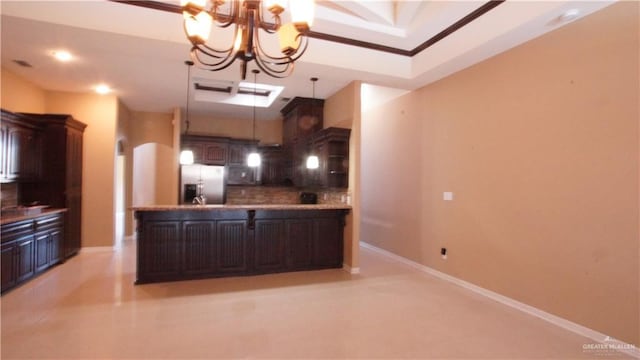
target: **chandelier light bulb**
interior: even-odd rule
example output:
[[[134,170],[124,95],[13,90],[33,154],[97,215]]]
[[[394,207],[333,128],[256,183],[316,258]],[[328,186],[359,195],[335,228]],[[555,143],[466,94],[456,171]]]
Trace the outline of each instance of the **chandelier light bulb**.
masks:
[[[188,16],[185,20],[185,28],[187,35],[191,41],[200,44],[204,44],[208,39],[211,31],[212,25],[212,20],[209,14],[205,12],[201,12],[195,16]]]
[[[291,12],[291,17],[292,21],[298,29],[302,31],[307,30],[313,25],[314,9],[314,0],[296,0],[290,2]]]

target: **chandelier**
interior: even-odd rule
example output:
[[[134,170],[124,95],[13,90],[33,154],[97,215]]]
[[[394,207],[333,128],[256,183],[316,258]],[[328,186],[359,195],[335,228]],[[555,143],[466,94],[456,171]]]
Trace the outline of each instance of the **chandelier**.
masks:
[[[282,24],[280,15],[284,12],[287,0],[265,0],[263,5],[263,0],[182,0],[185,32],[192,45],[191,58],[201,68],[212,71],[224,70],[236,60],[240,60],[242,80],[246,79],[247,63],[253,60],[263,72],[273,77],[282,78],[292,74],[295,61],[301,57],[308,47],[308,33],[313,20],[314,0],[290,0],[291,23]],[[207,44],[213,23],[222,29],[234,25],[233,41],[225,47],[219,48]],[[263,47],[260,36],[261,32],[278,35],[280,53],[268,53]],[[273,16],[273,23],[265,22],[264,15],[268,12]]]

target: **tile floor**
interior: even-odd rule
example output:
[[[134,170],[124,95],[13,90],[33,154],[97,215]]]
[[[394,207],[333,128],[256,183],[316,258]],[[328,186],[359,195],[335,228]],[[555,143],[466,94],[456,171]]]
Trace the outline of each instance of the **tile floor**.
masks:
[[[583,351],[583,345],[592,341],[438,279],[366,249],[361,251],[361,275],[351,275],[341,270],[329,270],[237,278],[216,279],[134,286],[135,247],[129,239],[121,249],[114,251],[84,251],[64,264],[1,297],[2,316],[1,359],[29,358],[92,359],[278,358],[299,359],[317,358],[510,359],[628,358],[623,354],[594,354]]]

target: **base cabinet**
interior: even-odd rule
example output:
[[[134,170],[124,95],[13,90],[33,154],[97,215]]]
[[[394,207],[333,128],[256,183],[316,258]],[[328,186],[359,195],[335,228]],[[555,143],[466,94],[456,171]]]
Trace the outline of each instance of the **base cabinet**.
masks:
[[[145,283],[215,277],[248,275],[342,267],[344,219],[348,210],[314,210],[294,211],[274,210],[136,211],[138,251],[137,278],[135,283]]]
[[[1,283],[1,289],[2,293],[30,279],[36,275],[59,263],[62,259],[62,248],[64,229],[64,218],[63,213],[54,213],[56,214],[45,215],[31,219],[7,223],[2,225],[1,230],[2,244],[1,253]]]

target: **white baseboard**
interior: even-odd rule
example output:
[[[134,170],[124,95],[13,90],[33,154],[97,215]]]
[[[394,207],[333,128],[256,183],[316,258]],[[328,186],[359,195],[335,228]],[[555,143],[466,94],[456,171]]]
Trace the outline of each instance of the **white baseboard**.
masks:
[[[352,267],[344,263],[343,264],[343,270],[351,274],[359,274],[360,272],[360,268],[358,267]]]
[[[360,241],[360,245],[365,248],[398,261],[411,267],[462,287],[484,296],[498,302],[546,321],[550,323],[590,339],[600,345],[604,345],[606,350],[615,350],[631,356],[640,359],[640,349],[634,345],[625,343],[607,335],[565,319],[518,301],[465,281],[403,257],[365,242]],[[595,344],[584,344],[588,346]]]

